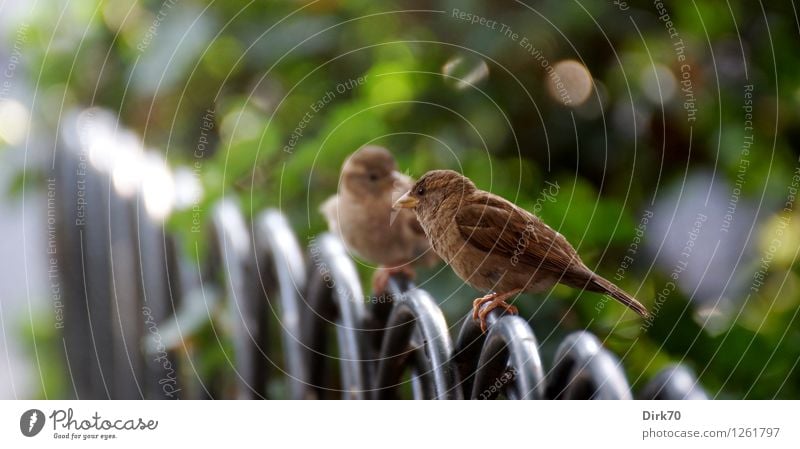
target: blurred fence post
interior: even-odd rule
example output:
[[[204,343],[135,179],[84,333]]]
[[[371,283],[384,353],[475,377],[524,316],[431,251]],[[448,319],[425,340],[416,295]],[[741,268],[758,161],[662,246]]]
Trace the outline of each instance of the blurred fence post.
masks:
[[[97,172],[90,163],[89,151],[82,140],[83,131],[77,114],[70,114],[61,130],[62,139],[55,158],[57,186],[56,201],[60,206],[61,214],[57,227],[57,254],[59,274],[63,287],[64,318],[63,323],[64,350],[74,396],[80,399],[108,399],[114,392],[112,382],[114,370],[111,304],[109,300],[111,274],[107,244],[109,240],[105,218],[108,214],[108,199],[109,177]]]
[[[113,334],[114,368],[113,372],[114,386],[113,398],[124,399],[138,399],[144,396],[138,375],[143,372],[145,363],[139,345],[142,333],[141,307],[138,307],[141,289],[138,283],[140,264],[136,245],[137,235],[131,201],[120,198],[112,192],[108,219],[111,271],[110,277],[111,289],[109,300],[113,308],[111,319],[113,326]]]
[[[301,334],[301,304],[306,287],[306,270],[302,252],[285,218],[277,211],[267,210],[256,217],[253,242],[256,249],[256,256],[254,260],[259,281],[256,287],[260,287],[258,299],[261,303],[269,305],[269,311],[276,319],[281,331],[286,374],[288,380],[290,397],[294,399],[304,399],[307,394],[309,376]],[[258,313],[266,314],[266,310],[262,310],[261,306]],[[274,301],[277,295],[280,301]]]
[[[209,259],[209,275],[226,287],[230,306],[227,311],[233,331],[234,358],[230,361],[236,377],[236,397],[242,399],[266,397],[266,365],[263,361],[266,357],[263,349],[267,344],[266,319],[266,304],[261,299],[251,239],[246,227],[244,219],[237,205],[230,199],[224,199],[215,205],[212,212],[212,230],[213,244]]]
[[[167,234],[161,221],[149,215],[142,203],[142,198],[138,196],[135,240],[137,244],[137,260],[139,271],[136,277],[139,281],[139,300],[135,303],[140,340],[148,334],[162,343],[160,347],[155,347],[153,353],[145,355],[144,370],[137,373],[141,376],[145,397],[157,399],[178,399],[177,395],[170,392],[178,388],[178,359],[175,348],[166,346],[162,333],[168,325],[180,303],[182,291],[175,253],[175,244],[173,238]]]
[[[303,323],[303,341],[307,348],[310,374],[310,387],[314,392],[314,397],[321,398],[331,397],[331,392],[341,390],[341,397],[347,399],[367,399],[370,391],[369,384],[371,377],[370,355],[367,345],[364,325],[367,315],[365,299],[356,269],[340,240],[328,232],[316,237],[309,245],[310,258],[313,265],[309,273],[305,319]],[[331,376],[329,366],[334,359],[338,362],[341,389],[329,384]],[[326,343],[326,331],[331,327],[335,327],[338,354]]]
[[[687,367],[680,365],[670,365],[661,370],[640,392],[639,398],[643,399],[666,400],[704,400],[709,398],[706,393],[700,386],[694,374]]]

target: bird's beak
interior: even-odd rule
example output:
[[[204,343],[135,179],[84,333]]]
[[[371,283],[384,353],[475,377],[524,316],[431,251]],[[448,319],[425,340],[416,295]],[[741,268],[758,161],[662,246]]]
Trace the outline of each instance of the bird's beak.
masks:
[[[393,205],[393,209],[412,208],[416,207],[419,202],[418,200],[410,195],[411,192],[409,191],[399,198]]]

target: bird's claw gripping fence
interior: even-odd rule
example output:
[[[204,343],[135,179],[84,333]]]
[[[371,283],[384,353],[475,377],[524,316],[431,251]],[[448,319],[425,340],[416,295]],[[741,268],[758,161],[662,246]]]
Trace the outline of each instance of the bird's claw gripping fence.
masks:
[[[268,385],[284,383],[288,397],[298,399],[331,398],[368,399],[411,397],[422,399],[629,399],[633,396],[619,361],[590,332],[574,332],[561,343],[549,370],[545,369],[534,332],[522,317],[490,312],[485,335],[470,316],[465,317],[453,342],[447,322],[433,297],[404,279],[392,278],[386,291],[376,298],[365,296],[354,264],[339,239],[327,233],[310,239],[306,251],[300,246],[282,213],[270,209],[246,220],[234,200],[221,200],[212,210],[207,263],[199,267],[187,262],[183,254],[196,252],[196,248],[178,250],[177,241],[149,211],[145,191],[121,192],[111,173],[90,161],[77,130],[65,130],[64,144],[56,154],[50,180],[54,183],[58,272],[64,306],[63,339],[66,366],[75,398],[269,398]],[[705,399],[706,395],[689,369],[676,365],[664,369],[640,390],[639,398],[666,399]],[[196,332],[209,325],[215,340],[204,344],[222,346],[227,370],[201,379],[195,357],[206,349],[193,339]],[[278,355],[269,351],[280,346]]]

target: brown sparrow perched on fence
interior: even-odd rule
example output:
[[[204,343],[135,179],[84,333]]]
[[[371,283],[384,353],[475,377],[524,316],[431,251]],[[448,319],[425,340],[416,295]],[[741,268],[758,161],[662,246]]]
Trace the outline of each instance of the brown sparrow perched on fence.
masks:
[[[438,260],[413,212],[409,210],[394,210],[392,206],[395,200],[413,185],[413,179],[397,171],[395,160],[389,151],[380,146],[366,146],[353,153],[342,166],[339,192],[324,202],[320,209],[326,220],[331,231],[340,236],[348,249],[367,262],[379,265],[373,281],[373,291],[377,293],[384,291],[389,278],[393,273],[403,273],[413,279],[414,273],[411,265],[418,262],[430,264]]]
[[[423,175],[406,194],[397,200],[394,207],[413,210],[437,254],[451,266],[457,275],[474,288],[489,293],[473,302],[473,318],[480,320],[481,328],[486,331],[486,315],[498,306],[510,313],[517,313],[517,309],[505,300],[523,292],[542,292],[558,283],[609,295],[646,318],[648,312],[643,305],[609,281],[594,273],[583,263],[575,250],[564,237],[535,216],[503,198],[477,188],[471,180],[451,170],[434,170]]]

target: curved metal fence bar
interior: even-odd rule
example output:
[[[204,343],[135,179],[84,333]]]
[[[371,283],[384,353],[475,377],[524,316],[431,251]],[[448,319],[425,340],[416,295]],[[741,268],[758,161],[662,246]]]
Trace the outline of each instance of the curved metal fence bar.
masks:
[[[306,353],[304,359],[307,364],[308,377],[304,397],[310,399],[327,399],[335,397],[332,393],[338,388],[338,384],[334,383],[330,372],[329,359],[336,357],[328,354],[333,349],[329,348],[328,329],[327,323],[334,323],[336,314],[332,291],[328,284],[333,280],[325,264],[322,272],[316,269],[309,270],[309,278],[306,284],[305,301],[301,306],[303,310],[303,317],[301,323],[301,340]],[[317,249],[313,245],[311,251],[312,256]]]
[[[463,381],[464,391],[471,392],[470,399],[490,399],[498,397],[503,391],[508,399],[545,399],[544,371],[538,349],[538,343],[528,323],[520,317],[502,315],[497,309],[489,313],[488,321],[489,328],[486,334],[481,331],[479,325],[472,319],[471,314],[465,317],[456,345],[457,351],[454,357]]]
[[[343,399],[367,399],[369,394],[370,362],[371,354],[367,345],[364,327],[367,316],[365,298],[355,266],[340,240],[330,233],[324,233],[314,238],[309,244],[309,254],[313,267],[310,274],[307,292],[307,316],[303,328],[304,341],[308,348],[309,370],[312,374],[310,385],[314,398],[326,398],[340,392]],[[338,362],[341,386],[332,385],[326,368],[334,361]],[[330,327],[335,327],[338,354],[332,352],[327,343],[326,332]]]
[[[234,348],[233,367],[237,378],[236,387],[236,397],[242,399],[264,397],[266,393],[266,362],[262,361],[263,356],[262,347],[266,347],[266,304],[259,299],[258,281],[255,269],[250,236],[245,225],[244,219],[237,205],[231,199],[223,199],[213,207],[211,232],[213,237],[213,244],[208,275],[212,278],[223,278],[219,280],[226,285],[227,293],[232,304],[229,311]]]
[[[580,331],[569,334],[557,349],[554,365],[547,376],[547,396],[551,399],[632,399],[630,388],[618,361],[611,353],[602,347],[597,337],[586,331]]]
[[[388,318],[379,356],[375,387],[375,398],[395,398],[405,367],[410,365],[414,371],[412,379],[416,378],[421,384],[414,387],[415,393],[422,394],[424,399],[462,399],[463,395],[458,383],[458,374],[452,359],[452,345],[445,320],[441,311],[429,294],[423,290],[414,287],[402,292],[397,283],[392,279],[389,283],[389,293],[393,298],[391,311]],[[429,362],[420,367],[420,358]]]
[[[670,365],[659,372],[642,390],[638,396],[641,399],[670,400],[704,400],[708,399],[708,395],[699,384],[693,372],[682,365]]]
[[[301,338],[301,311],[300,304],[303,300],[306,280],[306,269],[302,251],[285,217],[276,210],[266,210],[256,217],[254,241],[256,253],[255,261],[260,272],[258,275],[261,294],[258,300],[263,303],[263,299],[272,304],[275,286],[280,299],[279,318],[286,369],[289,385],[290,396],[295,399],[305,399],[309,376],[304,358],[305,352]],[[273,285],[268,287],[264,282],[265,278]]]

